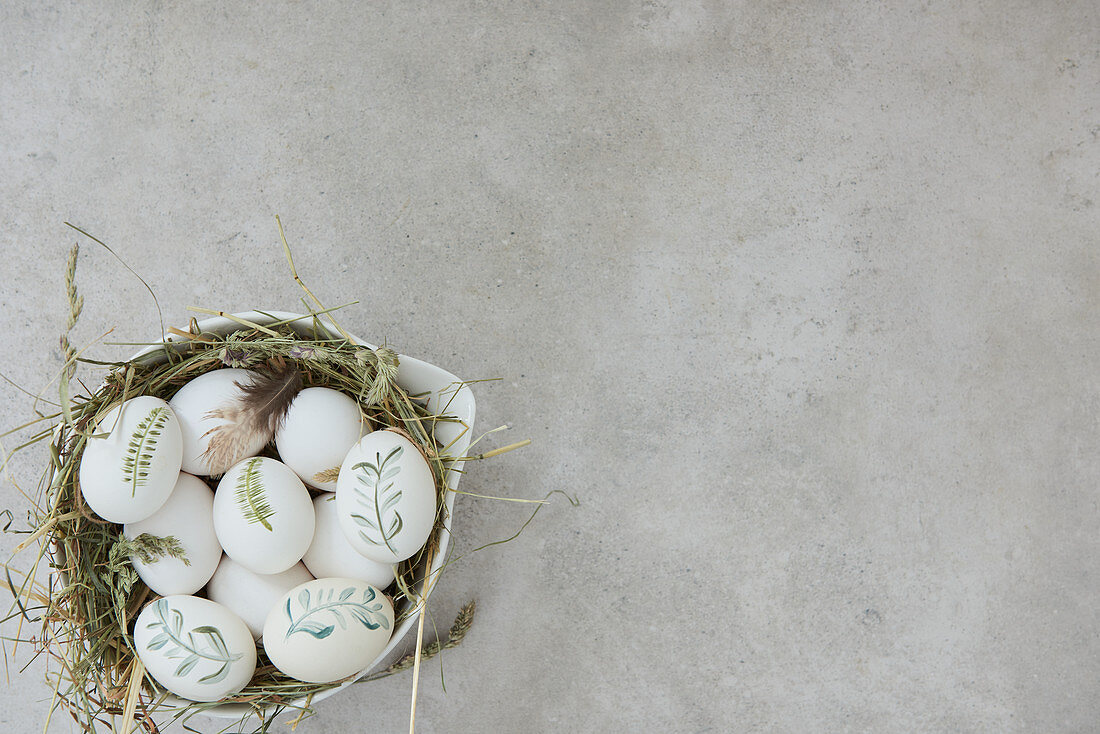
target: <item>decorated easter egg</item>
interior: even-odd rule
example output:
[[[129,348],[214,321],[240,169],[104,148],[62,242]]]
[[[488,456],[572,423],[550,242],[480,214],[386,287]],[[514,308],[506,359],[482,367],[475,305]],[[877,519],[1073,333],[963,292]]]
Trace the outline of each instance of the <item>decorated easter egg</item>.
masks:
[[[270,612],[264,625],[263,646],[271,662],[286,675],[301,681],[315,683],[333,682],[364,670],[379,656],[388,643],[394,626],[393,604],[380,590],[359,580],[342,578],[324,578],[308,582],[290,590]]]
[[[280,457],[306,484],[328,491],[336,491],[336,475],[348,451],[369,429],[357,403],[343,392],[323,387],[313,387],[302,390],[295,398],[275,435],[276,444]]]
[[[231,467],[219,482],[215,495],[213,512],[215,532],[225,553],[250,571],[260,574],[275,574],[286,570],[301,560],[312,540],[315,522],[313,505],[308,491],[294,472],[277,460],[265,457],[253,457]]]
[[[174,595],[161,598],[146,606],[136,620],[134,631],[135,648],[148,673],[164,688],[185,699],[204,702],[215,701],[239,691],[250,681],[256,668],[257,652],[254,640],[244,622],[225,607],[209,600],[192,596]]]
[[[380,563],[393,564],[412,556],[424,545],[434,525],[436,513],[436,489],[432,471],[421,453],[411,441],[393,431],[383,430],[365,435],[348,453],[340,469],[336,501],[340,527],[352,546],[361,554]]]
[[[173,536],[182,547],[184,559],[168,555],[159,555],[147,561],[136,555],[130,556],[131,563],[141,579],[156,593],[164,596],[176,594],[194,594],[206,584],[218,566],[222,553],[213,526],[213,492],[203,481],[192,475],[180,471],[171,495],[158,511],[146,519],[124,525],[123,532],[126,538],[134,539],[144,534],[160,537]]]
[[[394,570],[391,564],[374,561],[360,554],[351,544],[340,529],[334,495],[324,493],[313,500],[316,520],[313,540],[302,561],[314,577],[346,577],[364,581],[380,589],[385,589],[394,579]]]
[[[255,574],[225,555],[206,588],[208,598],[226,607],[238,615],[245,622],[254,638],[262,636],[263,627],[269,612],[289,590],[313,579],[313,577],[303,564],[299,563],[280,573],[268,575]]]
[[[251,431],[239,420],[246,393],[244,389],[252,385],[256,377],[255,373],[243,369],[225,368],[206,373],[185,384],[172,398],[169,403],[179,419],[183,442],[182,470],[189,473],[202,476],[218,475],[242,459],[256,455],[270,439],[270,434],[263,431]]]
[[[140,396],[126,401],[108,411],[100,420],[84,448],[79,469],[80,488],[85,501],[97,515],[106,520],[119,524],[139,521],[152,515],[167,501],[173,490],[180,469],[182,450],[181,427],[169,404],[159,398]]]

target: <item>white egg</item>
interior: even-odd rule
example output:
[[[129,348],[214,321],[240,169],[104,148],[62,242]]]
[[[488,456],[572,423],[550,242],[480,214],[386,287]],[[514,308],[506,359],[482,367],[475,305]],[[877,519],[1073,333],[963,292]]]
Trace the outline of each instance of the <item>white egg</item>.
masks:
[[[250,386],[254,374],[244,369],[224,368],[205,373],[185,384],[172,398],[169,403],[179,419],[183,442],[182,471],[201,476],[215,475],[226,470],[229,466],[212,464],[210,456],[206,453],[215,431],[231,423],[228,419],[220,416],[217,412],[233,408],[244,395],[240,385]],[[271,437],[257,433],[235,451],[237,461],[258,453]]]
[[[380,589],[385,589],[394,579],[394,570],[391,564],[374,561],[362,555],[355,550],[340,529],[334,496],[328,493],[315,498],[313,502],[316,520],[313,540],[302,561],[315,578],[342,577],[362,580]]]
[[[79,470],[80,488],[85,501],[100,518],[116,523],[136,522],[152,515],[168,500],[180,471],[182,450],[181,428],[176,416],[165,401],[151,396],[141,396],[126,401],[107,412],[96,426],[95,433],[108,435],[88,438],[82,455]]]
[[[209,599],[223,605],[238,615],[248,627],[253,637],[258,638],[262,635],[263,627],[269,612],[289,590],[314,578],[301,562],[280,574],[264,575],[254,573],[225,555],[206,588]]]
[[[226,608],[209,600],[192,596],[174,595],[161,598],[146,606],[136,620],[134,632],[135,648],[148,673],[167,690],[186,699],[205,702],[216,701],[241,690],[251,679],[256,668],[257,652],[254,640],[242,620]]]
[[[302,390],[295,398],[275,436],[276,444],[281,459],[307,484],[328,491],[336,491],[336,479],[318,479],[318,474],[339,468],[349,449],[369,430],[357,403],[344,393],[328,388],[314,387]]]
[[[273,574],[287,570],[300,560],[310,545],[314,532],[315,521],[313,505],[308,491],[296,474],[283,463],[267,457],[255,457],[241,462],[230,468],[219,482],[214,499],[214,526],[219,542],[227,555],[254,573]]]
[[[348,453],[341,467],[336,498],[338,519],[344,534],[358,553],[378,562],[392,564],[414,555],[425,543],[434,525],[436,514],[436,489],[433,474],[427,462],[413,443],[396,432],[383,430],[373,432],[362,438]]]
[[[333,682],[366,670],[385,648],[392,634],[394,619],[392,603],[380,590],[359,580],[342,578],[322,578],[303,584],[288,592],[270,612],[264,625],[263,646],[271,662],[285,674],[300,681],[316,683]]]
[[[153,515],[143,520],[125,525],[122,533],[131,540],[145,533],[160,537],[173,536],[181,543],[186,561],[167,555],[157,557],[149,564],[132,555],[131,562],[141,579],[156,593],[164,596],[176,594],[194,594],[207,583],[217,567],[222,554],[213,526],[213,492],[203,481],[192,475],[180,472],[173,491],[165,504]]]

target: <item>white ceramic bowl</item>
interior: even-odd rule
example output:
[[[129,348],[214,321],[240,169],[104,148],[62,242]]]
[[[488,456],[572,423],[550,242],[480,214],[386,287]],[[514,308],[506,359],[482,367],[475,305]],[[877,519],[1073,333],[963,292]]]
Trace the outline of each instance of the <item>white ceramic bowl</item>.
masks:
[[[469,446],[475,414],[475,403],[472,391],[450,372],[425,362],[399,354],[398,384],[411,394],[424,394],[428,396],[428,408],[434,412],[443,410],[459,419],[467,428],[463,435],[461,425],[454,423],[438,423],[435,437],[444,445],[455,441],[447,453],[462,457]],[[305,338],[312,334],[316,323],[333,338],[343,337],[327,319],[280,311],[251,311],[234,315],[244,320],[263,325],[286,321]],[[328,698],[369,672],[397,646],[406,635],[414,630],[423,606],[421,602],[396,628],[387,647],[367,668],[338,687],[327,690],[314,696],[312,703]],[[455,493],[447,492],[445,501],[447,508],[445,527],[440,536],[439,548],[432,561],[429,578],[435,579],[443,565],[450,538],[449,531]],[[224,317],[216,317],[197,322],[202,332],[224,334],[247,328],[234,320]],[[252,708],[243,704],[224,704],[205,711],[214,716],[240,718],[254,712]],[[165,361],[162,345],[154,345],[137,352],[131,359],[154,363]],[[447,484],[452,490],[457,488],[461,475],[452,465],[447,474]],[[170,695],[165,703],[168,708],[185,706],[189,703]],[[164,337],[165,343],[180,342],[184,338],[169,334]],[[352,336],[355,342],[373,349],[374,345]],[[305,705],[305,700],[298,700],[295,705]]]

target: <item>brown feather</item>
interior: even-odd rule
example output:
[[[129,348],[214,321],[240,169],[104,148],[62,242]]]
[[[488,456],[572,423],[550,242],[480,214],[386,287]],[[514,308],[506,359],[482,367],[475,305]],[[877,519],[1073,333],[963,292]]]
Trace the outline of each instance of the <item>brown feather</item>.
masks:
[[[251,370],[253,377],[249,384],[235,383],[243,393],[231,406],[210,411],[206,417],[223,419],[227,422],[206,432],[210,440],[203,456],[209,464],[211,474],[220,474],[250,455],[250,449],[257,444],[263,445],[271,441],[275,433],[285,418],[292,402],[302,388],[302,376],[293,365],[281,363],[264,370]]]

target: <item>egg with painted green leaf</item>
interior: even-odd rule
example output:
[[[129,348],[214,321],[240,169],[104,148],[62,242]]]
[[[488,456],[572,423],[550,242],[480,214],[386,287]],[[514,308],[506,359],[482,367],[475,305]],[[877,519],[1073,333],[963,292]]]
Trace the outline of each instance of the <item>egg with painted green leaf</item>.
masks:
[[[215,492],[213,512],[214,528],[219,542],[227,555],[252,572],[267,575],[281,573],[298,563],[309,547],[313,537],[315,524],[314,508],[308,491],[295,473],[283,463],[267,457],[252,457],[232,466],[221,479]]]
[[[268,657],[279,670],[294,679],[312,683],[334,682],[367,671],[388,645],[394,626],[394,613],[391,601],[381,590],[360,580],[347,578],[322,578],[302,584],[286,593],[269,613],[263,629],[263,646]]]
[[[140,521],[154,515],[171,495],[180,471],[183,451],[180,427],[176,416],[165,401],[151,396],[142,396],[127,400],[106,412],[97,422],[83,449],[78,475],[83,498],[90,508],[103,519],[120,524]]]
[[[336,508],[341,530],[354,549],[362,555],[380,563],[393,564],[413,556],[424,546],[434,526],[437,508],[435,480],[430,466],[415,444],[402,435],[390,429],[369,433],[353,446],[345,458],[340,470],[336,494]]]
[[[251,679],[256,668],[257,652],[253,638],[244,622],[229,610],[214,602],[194,596],[174,595],[161,598],[146,606],[136,620],[133,634],[135,648],[148,673],[165,689],[185,699],[202,702],[216,701],[240,691]]]

